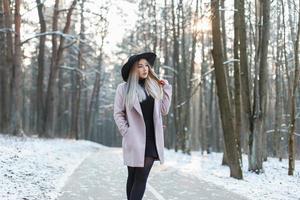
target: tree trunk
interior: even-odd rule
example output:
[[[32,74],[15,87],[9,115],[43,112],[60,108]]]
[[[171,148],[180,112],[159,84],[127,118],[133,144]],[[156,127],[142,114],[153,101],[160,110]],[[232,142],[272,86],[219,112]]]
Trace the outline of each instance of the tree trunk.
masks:
[[[300,13],[298,13],[298,28],[296,37],[294,45],[294,60],[295,70],[294,74],[293,87],[291,91],[290,101],[291,99],[290,108],[290,118],[289,131],[288,150],[289,166],[288,171],[288,175],[292,175],[294,174],[295,166],[295,141],[296,121],[296,94],[297,88],[299,84],[299,79],[300,75],[299,70],[299,56],[300,26]]]
[[[239,158],[242,162],[241,141],[240,134],[241,136],[241,100],[240,81],[241,83],[240,76],[240,69],[239,62],[234,61],[234,97],[235,102],[234,100],[235,107],[234,112],[235,110],[234,121],[234,127],[236,135],[237,143],[239,151]],[[239,58],[239,49],[238,45],[239,37],[239,17],[237,12],[235,12],[234,15],[234,60],[238,60]],[[238,9],[238,1],[236,0],[234,2],[234,6],[237,11]]]
[[[261,21],[261,17],[263,17],[262,25],[259,31],[259,37],[257,51],[257,58],[256,65],[259,71],[259,81],[256,76],[255,85],[255,91],[253,109],[253,129],[250,135],[249,140],[249,152],[248,156],[249,166],[248,170],[254,172],[259,173],[263,171],[263,153],[263,134],[265,134],[264,127],[266,115],[267,97],[267,83],[268,79],[267,74],[268,74],[267,65],[267,59],[269,39],[269,26],[270,4],[270,0],[264,0],[260,2],[259,9],[259,24]]]
[[[6,106],[3,109],[3,130],[7,132],[11,133],[13,128],[12,123],[12,103],[8,103],[13,101],[13,97],[12,86],[13,82],[12,78],[13,74],[13,55],[14,51],[13,44],[12,31],[7,31],[5,36],[6,36],[6,45],[4,57],[4,64],[6,65],[5,70],[7,76],[6,79],[7,80],[3,79],[6,83],[6,87],[4,84],[4,88],[3,90],[6,94],[5,93],[3,98],[7,97],[6,98],[3,102],[2,107]],[[10,8],[10,2],[7,0],[3,0],[3,2],[4,26],[12,30],[12,16]]]
[[[73,77],[75,78],[72,95],[74,100],[71,104],[72,104],[71,125],[71,137],[74,138],[79,139],[79,114],[80,110],[81,94],[81,86],[82,88],[81,76],[80,72],[76,71],[73,72]],[[84,8],[85,0],[83,0],[80,4],[80,40],[84,40],[85,38],[85,28],[84,21],[85,21],[83,12]],[[84,52],[82,51],[84,50],[82,42],[80,42],[79,44],[78,61],[78,65],[77,67],[80,71],[82,67],[82,57]]]
[[[44,56],[45,50],[45,46],[46,36],[42,35],[39,39],[38,63],[38,74],[37,78],[36,107],[37,116],[36,121],[36,128],[37,133],[41,136],[43,135],[42,123],[44,114],[44,105],[43,90],[44,70],[44,66],[45,60],[44,62],[45,54]],[[36,0],[38,12],[40,27],[40,33],[42,33],[46,32],[46,24],[43,13],[43,9],[44,5],[40,0]]]
[[[20,8],[21,0],[16,0],[15,3],[15,38],[14,48],[15,50],[13,62],[14,63],[13,88],[13,105],[12,116],[13,124],[12,122],[13,128],[13,135],[23,135],[22,120],[21,111],[22,113],[22,97],[21,93],[22,93],[21,87],[22,75],[21,52],[20,38],[21,30],[20,32],[21,25],[21,21]]]
[[[63,56],[64,47],[65,39],[63,36],[60,36],[60,43],[58,48],[56,51],[56,36],[53,35],[52,44],[53,42],[53,56],[51,64],[51,70],[48,85],[47,95],[46,102],[45,118],[44,123],[45,123],[44,130],[46,132],[46,136],[51,137],[53,137],[53,133],[55,125],[55,117],[56,117],[55,113],[56,112],[51,109],[56,109],[56,107],[55,103],[57,99],[58,95],[55,86],[56,86],[55,81],[58,74],[59,65],[61,60]],[[74,0],[71,5],[68,11],[66,19],[66,23],[64,29],[63,28],[63,33],[68,33],[70,28],[71,19],[72,13],[76,5],[77,1],[78,0]],[[56,0],[54,11],[53,20],[53,31],[57,31],[58,6],[59,0]]]
[[[242,124],[241,131],[246,139],[245,143],[247,144],[248,142],[247,138],[249,137],[251,131],[252,123],[251,115],[252,111],[251,112],[250,92],[249,77],[248,70],[247,47],[246,27],[245,18],[244,0],[240,0],[238,4],[239,22],[239,29],[240,53],[240,70],[241,92],[241,99],[242,111],[244,112],[241,112]],[[248,152],[248,146],[245,146],[245,151]]]
[[[181,132],[180,128],[178,124],[178,121],[180,121],[180,111],[177,107],[178,99],[177,91],[178,86],[177,81],[178,83],[178,74],[177,74],[173,76],[173,100],[174,104],[173,108],[175,128],[176,139],[175,142],[175,151],[177,152],[178,149],[180,145],[181,137]],[[171,4],[172,14],[172,24],[173,44],[173,65],[174,69],[178,72],[179,66],[179,51],[178,34],[176,30],[176,21],[174,0],[172,0]]]
[[[281,95],[282,97],[281,78],[281,72],[280,74],[282,58],[281,60],[282,50],[282,45],[279,44],[280,37],[280,32],[281,28],[280,24],[281,24],[280,18],[281,14],[282,13],[278,12],[277,19],[277,28],[276,49],[276,58],[273,59],[276,60],[275,67],[276,65],[275,74],[276,75],[275,82],[276,91],[275,106],[275,119],[273,139],[273,144],[272,149],[273,155],[274,157],[278,157],[281,144],[280,143],[281,135],[282,113],[282,101]],[[278,2],[277,5],[277,9],[280,10],[280,2]]]
[[[50,134],[48,129],[52,123],[53,114],[52,112],[54,97],[53,98],[54,83],[56,76],[56,71],[54,68],[54,63],[56,59],[57,53],[57,35],[53,33],[52,38],[52,52],[50,68],[50,74],[48,80],[48,85],[45,102],[45,108],[43,121],[42,128],[43,132],[39,135],[45,137],[49,137],[53,134]],[[52,20],[52,31],[58,31],[58,17],[59,11],[58,13],[59,5],[60,0],[55,0],[54,9]]]
[[[12,66],[12,35],[10,31],[5,32],[1,32],[0,35],[1,44],[0,49],[0,80],[1,78],[0,87],[1,92],[0,99],[0,131],[4,133],[9,132],[10,116],[10,100],[11,94],[10,85],[10,81]],[[0,28],[5,28],[3,27],[11,28],[11,17],[8,2],[7,0],[0,0]]]
[[[219,0],[211,0],[212,21],[213,48],[212,53],[214,62],[215,74],[216,85],[222,123],[226,153],[230,170],[230,176],[239,179],[243,178],[241,167],[241,165],[238,154],[239,151],[236,144],[234,131],[232,115],[232,111],[230,110],[229,95],[226,78],[226,76],[223,64],[223,59],[221,41],[220,25],[219,8]]]

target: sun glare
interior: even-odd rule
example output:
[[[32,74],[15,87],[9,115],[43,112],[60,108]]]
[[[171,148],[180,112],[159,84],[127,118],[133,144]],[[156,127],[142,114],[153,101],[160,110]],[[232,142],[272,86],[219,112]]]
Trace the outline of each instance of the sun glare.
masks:
[[[208,18],[202,18],[198,20],[197,21],[194,26],[196,27],[194,28],[198,31],[205,32],[207,32],[211,30],[211,24]]]

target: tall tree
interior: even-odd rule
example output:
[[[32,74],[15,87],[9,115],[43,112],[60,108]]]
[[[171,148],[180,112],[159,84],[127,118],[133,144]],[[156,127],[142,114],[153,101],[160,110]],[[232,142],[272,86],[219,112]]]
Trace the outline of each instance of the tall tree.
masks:
[[[15,3],[15,16],[14,21],[15,27],[14,48],[13,71],[13,103],[12,118],[13,132],[11,132],[15,135],[22,135],[24,134],[22,126],[22,118],[21,114],[22,110],[22,97],[21,92],[22,94],[21,85],[22,78],[21,47],[20,41],[21,33],[21,16],[20,12],[21,0],[16,0]]]
[[[297,32],[294,44],[294,66],[295,70],[294,73],[293,84],[290,93],[290,119],[289,130],[288,151],[288,156],[289,162],[288,175],[292,175],[294,174],[295,166],[295,140],[296,120],[296,93],[297,89],[299,86],[299,79],[300,75],[299,70],[299,52],[300,32],[300,12],[298,12],[298,21]]]
[[[247,45],[246,27],[245,18],[245,1],[243,0],[239,0],[238,3],[239,25],[239,30],[238,32],[239,36],[239,40],[240,46],[239,44],[240,56],[240,72],[241,90],[241,94],[242,114],[241,119],[242,117],[242,123],[241,132],[247,136],[246,138],[250,135],[251,131],[252,123],[252,117],[251,119],[252,113],[251,106],[250,83],[250,79],[248,71],[249,71]],[[246,146],[246,153],[247,151],[247,147],[249,146]]]
[[[13,71],[14,65],[13,60],[14,54],[12,30],[13,23],[12,20],[12,12],[10,8],[10,2],[7,0],[3,0],[4,20],[4,25],[6,28],[5,42],[4,63],[6,66],[4,69],[5,74],[6,78],[2,80],[6,83],[2,86],[4,87],[3,92],[3,96],[0,97],[3,98],[2,107],[3,105],[3,116],[2,114],[3,120],[3,130],[8,132],[12,132],[13,128],[12,120],[13,94],[13,88],[11,87],[13,84]]]
[[[270,12],[270,0],[260,0],[257,5],[258,19],[258,23],[263,25],[259,27],[258,34],[257,53],[255,65],[256,65],[256,73],[254,89],[254,94],[253,113],[252,117],[253,121],[253,126],[249,138],[249,155],[248,153],[249,170],[254,172],[259,173],[263,171],[263,134],[265,134],[265,122],[266,116],[267,96],[268,68],[267,63],[267,59],[269,40],[269,28],[270,18],[269,20]]]
[[[178,34],[179,34],[176,28],[176,17],[175,13],[176,7],[175,9],[175,4],[174,0],[171,1],[172,17],[172,29],[173,49],[173,53],[172,57],[173,63],[172,63],[175,70],[177,73],[179,70],[179,49]],[[174,86],[173,93],[173,99],[174,105],[176,105],[177,105],[178,101],[178,97],[177,93],[178,89],[178,83],[177,85],[178,80],[178,76],[176,75],[174,76],[173,77],[173,88]],[[175,151],[177,151],[179,147],[181,139],[181,131],[179,126],[178,123],[175,123],[175,130],[176,138]],[[180,111],[176,106],[173,107],[173,111],[175,118],[175,122],[180,121]]]
[[[12,42],[11,15],[9,6],[9,2],[6,0],[0,0],[0,27],[3,31],[0,34],[0,88],[1,93],[0,98],[0,132],[8,132],[9,127],[10,123],[10,101],[11,93],[10,84],[11,78],[10,80],[12,69]]]
[[[239,62],[237,62],[239,59],[239,48],[238,44],[239,40],[239,16],[238,12],[234,12],[234,42],[233,46],[234,50],[234,109],[235,107],[234,112],[235,112],[234,117],[234,126],[236,137],[238,147],[239,151],[239,158],[242,162],[241,141],[241,136],[240,138],[241,132],[241,89],[240,82],[241,84],[240,73],[240,67]],[[234,6],[237,11],[238,9],[238,0],[234,0]]]
[[[282,121],[282,116],[283,110],[282,105],[283,107],[282,100],[282,92],[281,74],[282,58],[283,52],[282,50],[283,46],[280,42],[281,38],[281,33],[280,35],[281,29],[281,3],[279,0],[277,3],[277,22],[276,43],[276,55],[274,55],[274,60],[276,60],[275,65],[276,67],[275,72],[276,76],[275,83],[276,90],[275,107],[275,121],[274,125],[273,146],[272,148],[273,152],[273,156],[275,157],[280,156],[281,143],[280,142],[281,138],[280,136],[282,133],[281,129]]]
[[[37,115],[36,120],[37,130],[36,128],[37,133],[42,134],[43,130],[42,127],[44,111],[44,106],[43,89],[44,75],[45,55],[45,47],[46,35],[41,35],[39,39],[38,58],[38,75],[37,80],[36,105],[36,109]],[[42,0],[36,0],[38,12],[40,27],[40,33],[45,33],[46,31],[46,23],[43,12],[44,4],[40,1]]]
[[[82,79],[82,75],[80,71],[82,70],[84,50],[84,45],[82,41],[86,40],[85,39],[85,26],[84,21],[85,23],[84,12],[85,4],[86,0],[82,0],[80,3],[80,28],[79,39],[80,37],[79,45],[79,49],[77,59],[78,63],[77,64],[77,70],[73,70],[72,73],[73,84],[72,91],[72,97],[73,101],[71,103],[71,122],[70,137],[74,138],[79,139],[79,127],[80,121],[79,123],[80,105],[81,99]]]
[[[97,121],[98,116],[99,112],[99,99],[101,83],[101,75],[103,62],[103,58],[104,54],[103,50],[105,39],[107,35],[107,22],[105,19],[102,26],[101,24],[100,37],[100,45],[98,49],[99,53],[97,60],[98,61],[96,69],[96,79],[95,79],[92,93],[91,98],[88,109],[87,118],[87,123],[86,130],[87,138],[91,138],[92,133],[94,125]]]
[[[228,87],[226,76],[223,63],[223,58],[221,42],[220,22],[219,9],[219,0],[211,0],[212,24],[212,30],[213,46],[212,53],[214,64],[216,85],[217,89],[218,100],[220,111],[223,131],[225,143],[225,149],[227,157],[230,170],[230,176],[239,179],[243,178],[241,167],[241,163],[239,159],[238,150],[235,136],[234,131],[234,127],[232,115],[232,111],[230,107]]]
[[[56,85],[55,81],[57,77],[59,68],[60,62],[63,56],[64,46],[65,42],[65,38],[62,34],[60,37],[60,42],[58,47],[56,50],[57,43],[55,34],[53,34],[52,43],[53,47],[52,48],[53,50],[52,54],[53,56],[51,62],[51,70],[49,79],[48,83],[48,87],[45,108],[44,129],[43,129],[47,136],[49,137],[53,137],[53,133],[55,125],[56,118],[55,111],[52,110],[56,109],[56,107],[55,103],[58,97]],[[63,31],[64,34],[68,33],[70,28],[71,20],[72,13],[77,3],[77,0],[74,0],[68,10],[66,21]],[[53,31],[57,31],[58,15],[58,8],[59,0],[56,0],[55,5],[53,19]]]

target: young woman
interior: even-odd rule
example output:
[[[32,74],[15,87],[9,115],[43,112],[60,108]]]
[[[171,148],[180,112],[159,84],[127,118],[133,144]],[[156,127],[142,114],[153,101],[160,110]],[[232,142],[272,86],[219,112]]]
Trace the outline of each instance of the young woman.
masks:
[[[122,143],[123,159],[124,165],[127,165],[128,171],[128,175],[126,187],[126,191],[128,200],[141,200],[144,194],[146,186],[146,182],[151,168],[155,160],[160,161],[160,165],[164,163],[164,139],[162,119],[162,115],[167,115],[170,107],[172,94],[172,87],[167,80],[160,80],[152,68],[156,58],[156,54],[149,52],[132,55],[124,65],[121,70],[122,77],[124,81],[117,86],[114,104],[114,119],[122,137]]]

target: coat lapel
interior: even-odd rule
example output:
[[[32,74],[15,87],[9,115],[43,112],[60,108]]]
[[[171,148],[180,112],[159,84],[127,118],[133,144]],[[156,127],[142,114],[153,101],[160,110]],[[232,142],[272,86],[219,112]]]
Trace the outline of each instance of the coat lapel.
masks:
[[[134,105],[133,106],[136,110],[141,116],[142,118],[143,116],[141,108],[137,95],[135,95],[134,101]]]
[[[143,116],[141,108],[137,95],[136,94],[134,98],[134,102],[133,106],[137,112],[141,115],[142,118]],[[125,90],[126,92],[127,90],[128,84],[126,81]]]

